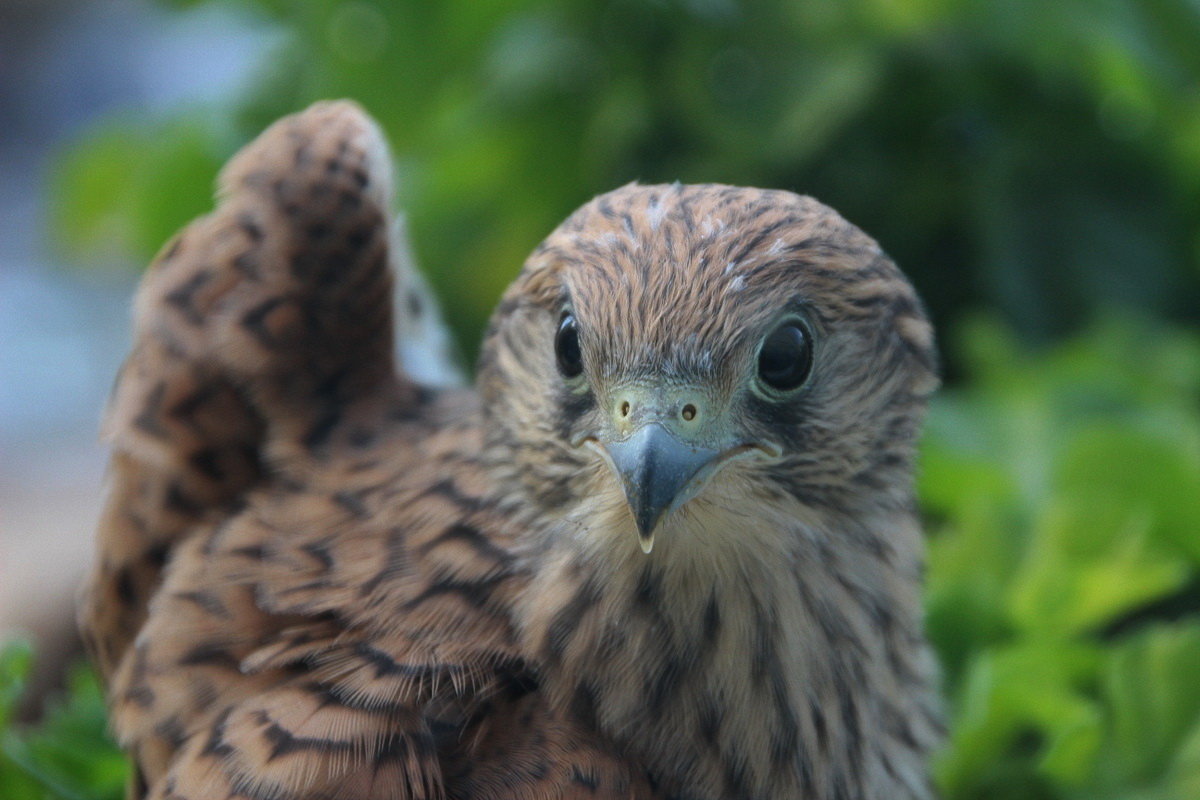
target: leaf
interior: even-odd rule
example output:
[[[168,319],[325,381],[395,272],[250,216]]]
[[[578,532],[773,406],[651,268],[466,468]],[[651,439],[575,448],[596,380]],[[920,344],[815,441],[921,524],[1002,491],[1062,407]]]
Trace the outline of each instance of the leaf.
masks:
[[[89,668],[72,669],[64,696],[48,706],[44,716],[36,725],[24,728],[13,727],[6,715],[0,714],[0,794],[6,800],[116,800],[122,796],[128,773],[127,761],[107,735],[105,706],[102,692],[95,675]],[[28,673],[32,658],[31,647],[19,642],[0,649],[0,712],[10,711],[17,692]]]
[[[947,672],[950,686],[954,686],[970,654],[1002,640],[1007,631],[1003,599],[1013,571],[1018,563],[1023,545],[1022,537],[1013,534],[1011,520],[1002,507],[986,498],[978,498],[956,510],[952,524],[939,531],[929,544],[928,575],[926,598],[928,632],[937,646]]]
[[[27,641],[18,640],[6,642],[0,641],[0,731],[12,717],[16,706],[23,692],[25,683],[30,673],[33,658],[32,647]]]
[[[1062,782],[1081,782],[1087,775],[1102,735],[1100,708],[1082,691],[1095,670],[1101,653],[1093,646],[1050,642],[1033,642],[984,650],[972,659],[965,682],[956,698],[950,745],[937,767],[939,782],[948,797],[975,798],[992,765],[1008,760],[1025,761],[1031,773],[1035,768]],[[1021,756],[1021,738],[1033,735],[1032,751]]]
[[[1060,491],[1079,497],[1100,507],[1144,519],[1147,533],[1179,548],[1200,564],[1200,454],[1187,452],[1192,438],[1183,430],[1175,441],[1142,432],[1126,424],[1110,425],[1083,430],[1071,443],[1064,456],[1056,478]]]
[[[1101,696],[1109,710],[1108,732],[1097,771],[1097,787],[1113,791],[1120,788],[1154,785],[1173,788],[1180,780],[1192,784],[1199,778],[1197,757],[1200,753],[1196,738],[1200,727],[1200,624],[1156,628],[1120,644],[1106,658],[1101,673]]]
[[[1054,500],[1041,514],[1023,564],[1009,587],[1009,606],[1014,624],[1036,637],[1064,637],[1098,629],[1116,617],[1182,587],[1189,575],[1187,562],[1176,554],[1155,546],[1150,537],[1152,522],[1147,512],[1129,504],[1096,498],[1086,501],[1068,497]]]
[[[147,261],[176,230],[191,219],[211,209],[214,180],[222,157],[228,154],[205,123],[187,118],[162,125],[137,125],[112,122],[66,150],[55,173],[52,212],[57,234],[57,247],[79,261],[95,265],[123,261],[131,256]]]

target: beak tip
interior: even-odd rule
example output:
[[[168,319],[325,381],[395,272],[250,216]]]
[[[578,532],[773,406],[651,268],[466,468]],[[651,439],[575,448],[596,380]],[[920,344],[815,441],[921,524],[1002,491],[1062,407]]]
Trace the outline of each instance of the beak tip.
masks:
[[[648,555],[653,548],[654,533],[663,516],[686,501],[694,487],[694,480],[720,456],[719,451],[681,441],[660,422],[651,422],[634,431],[627,438],[603,443],[603,450],[609,465],[619,477],[635,523],[642,551]]]
[[[645,554],[649,554],[652,550],[659,521],[663,515],[663,509],[644,508],[635,514],[635,519],[638,539],[642,550]]]

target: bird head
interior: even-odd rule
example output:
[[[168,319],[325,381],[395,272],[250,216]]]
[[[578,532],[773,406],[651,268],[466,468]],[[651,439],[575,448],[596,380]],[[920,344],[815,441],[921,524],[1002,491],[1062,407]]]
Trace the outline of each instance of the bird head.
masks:
[[[605,496],[648,554],[659,532],[705,509],[737,505],[748,526],[756,514],[784,506],[796,514],[911,506],[911,456],[927,397],[937,383],[931,330],[911,285],[876,243],[828,207],[790,192],[707,185],[628,186],[598,197],[575,212],[534,251],[490,321],[478,370],[492,458],[504,480],[546,516],[568,517]]]

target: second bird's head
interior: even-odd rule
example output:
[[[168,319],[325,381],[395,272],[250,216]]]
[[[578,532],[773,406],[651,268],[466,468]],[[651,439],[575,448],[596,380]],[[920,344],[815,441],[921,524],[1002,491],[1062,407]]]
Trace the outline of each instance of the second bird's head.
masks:
[[[690,546],[736,541],[744,534],[790,536],[796,524],[825,515],[911,507],[912,449],[928,395],[937,384],[931,328],[908,281],[870,238],[819,202],[790,193],[714,185],[676,186],[627,186],[593,200],[574,213],[536,249],[500,304],[485,337],[479,372],[491,459],[499,477],[545,518],[564,520],[563,530],[588,538],[603,530],[648,552],[662,539],[691,539]],[[688,548],[688,540],[662,545]]]

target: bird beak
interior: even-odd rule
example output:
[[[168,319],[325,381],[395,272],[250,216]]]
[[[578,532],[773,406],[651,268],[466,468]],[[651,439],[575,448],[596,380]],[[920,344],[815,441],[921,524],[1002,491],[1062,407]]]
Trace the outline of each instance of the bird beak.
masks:
[[[658,422],[651,422],[637,429],[625,439],[606,443],[597,447],[620,479],[637,527],[642,550],[648,554],[653,546],[654,532],[660,520],[669,512],[682,505],[698,493],[707,479],[724,460],[719,450],[687,444],[676,437]]]

